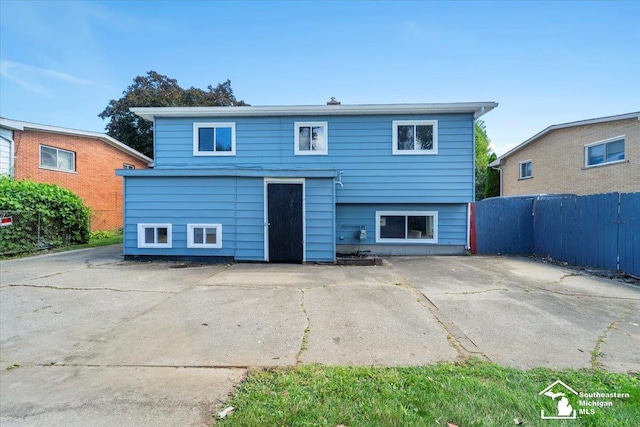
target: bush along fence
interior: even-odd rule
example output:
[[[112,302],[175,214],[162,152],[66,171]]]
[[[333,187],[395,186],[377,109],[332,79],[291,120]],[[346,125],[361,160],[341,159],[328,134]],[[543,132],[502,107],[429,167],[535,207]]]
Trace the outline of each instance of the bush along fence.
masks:
[[[623,271],[634,276],[640,276],[640,193],[608,193],[588,196],[560,195],[530,196],[486,199],[475,204],[476,254],[534,255],[578,265]]]
[[[14,181],[7,178],[0,178],[0,216],[1,220],[0,233],[0,255],[10,255],[50,248],[67,244],[79,244],[88,242],[90,214],[89,209],[83,204],[82,199],[70,191],[55,185],[38,183],[27,181]]]

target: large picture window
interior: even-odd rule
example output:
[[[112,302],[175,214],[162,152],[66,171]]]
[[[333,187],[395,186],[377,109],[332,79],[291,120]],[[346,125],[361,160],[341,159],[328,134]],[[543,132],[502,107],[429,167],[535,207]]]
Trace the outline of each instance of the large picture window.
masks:
[[[138,248],[172,248],[172,224],[138,224]]]
[[[296,155],[324,155],[328,154],[328,140],[327,136],[328,132],[328,126],[327,122],[296,122],[294,139]]]
[[[187,246],[190,248],[222,248],[222,224],[187,224]]]
[[[589,167],[603,165],[623,161],[625,160],[625,140],[623,136],[613,138],[586,145],[585,146],[585,167]]]
[[[438,215],[436,211],[378,211],[376,214],[376,242],[381,243],[437,243]]]
[[[235,123],[194,123],[193,128],[193,154],[197,156],[231,156],[235,155]]]
[[[437,121],[433,120],[424,120],[422,121],[393,121],[393,147],[392,151],[394,155],[422,155],[437,154],[438,144],[438,136]]]
[[[40,145],[40,167],[48,169],[51,169],[69,172],[75,172],[75,153],[71,151]]]

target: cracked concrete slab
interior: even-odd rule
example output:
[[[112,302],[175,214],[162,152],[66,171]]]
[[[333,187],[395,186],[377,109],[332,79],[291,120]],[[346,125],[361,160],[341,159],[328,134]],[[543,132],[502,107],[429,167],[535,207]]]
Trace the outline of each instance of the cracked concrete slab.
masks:
[[[123,262],[117,246],[0,262],[0,425],[209,425],[212,411],[220,409],[235,379],[248,366],[292,366],[299,363],[408,365],[481,356],[508,366],[589,367],[593,365],[619,372],[640,371],[640,287],[577,274],[569,269],[518,258],[488,257],[391,257],[383,267],[248,264],[195,266],[191,264]]]
[[[631,372],[640,373],[640,311],[637,310],[626,312],[608,332],[600,345],[598,357],[598,363],[604,369],[614,372]]]
[[[369,268],[346,266],[322,265],[307,265],[303,266],[292,264],[235,264],[229,269],[202,282],[203,285],[218,286],[278,287],[288,287],[301,288],[322,287],[339,285],[346,286],[357,284],[365,285],[369,284],[394,283],[396,277],[390,269],[379,266],[373,266]]]
[[[76,349],[63,360],[64,364],[167,366],[199,366],[218,367],[295,365],[297,352],[300,347],[306,320],[299,303],[300,292],[296,289],[253,289],[215,288],[198,286],[176,295],[143,314],[112,330],[81,348]]]
[[[447,342],[447,334],[435,318],[416,298],[411,290],[395,285],[391,282],[385,285],[315,288],[306,290],[304,302],[309,318],[308,348],[301,353],[300,360],[304,363],[314,363],[348,365],[416,365],[455,360],[459,354]]]
[[[103,291],[97,292],[26,287],[5,287],[0,290],[0,358],[2,362],[42,364],[54,363],[79,347],[101,336],[112,328],[145,311],[168,298],[171,294],[161,293],[128,293]]]
[[[456,326],[491,360],[501,364],[522,368],[530,368],[535,366],[589,368],[595,363],[617,371],[638,370],[640,366],[637,351],[625,351],[639,348],[640,341],[633,328],[625,335],[618,334],[616,329],[610,330],[611,347],[607,361],[592,360],[592,355],[603,331],[627,312],[640,312],[640,288],[611,280],[577,274],[567,269],[522,258],[474,257],[391,258],[391,263],[410,285],[414,286],[436,305],[444,318]]]
[[[123,367],[35,367],[19,367],[4,373],[0,387],[0,423],[3,427],[34,426],[103,427],[132,426],[207,426],[213,423],[212,413],[227,397],[244,376],[246,371],[242,369],[227,369]]]

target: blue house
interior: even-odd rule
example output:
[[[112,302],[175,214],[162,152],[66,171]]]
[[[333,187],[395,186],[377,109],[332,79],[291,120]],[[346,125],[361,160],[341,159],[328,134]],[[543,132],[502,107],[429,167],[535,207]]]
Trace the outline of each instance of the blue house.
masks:
[[[497,106],[494,102],[431,104],[342,105],[335,101],[319,106],[165,107],[133,108],[134,113],[154,123],[154,168],[145,170],[118,170],[117,174],[124,177],[124,258],[163,258],[284,262],[334,262],[337,254],[359,250],[382,255],[460,254],[468,247],[469,205],[474,199],[474,120]]]

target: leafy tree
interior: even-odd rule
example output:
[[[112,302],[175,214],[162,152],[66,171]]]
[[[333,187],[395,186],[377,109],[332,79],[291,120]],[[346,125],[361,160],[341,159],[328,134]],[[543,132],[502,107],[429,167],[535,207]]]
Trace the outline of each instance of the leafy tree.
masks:
[[[176,107],[199,106],[237,106],[248,105],[243,100],[238,101],[234,96],[230,80],[226,81],[215,86],[209,85],[206,91],[198,88],[192,87],[185,89],[179,86],[177,80],[169,78],[154,71],[148,71],[146,76],[138,76],[134,78],[132,85],[128,86],[120,99],[111,100],[103,112],[98,115],[102,119],[109,119],[106,129],[107,133],[114,138],[150,157],[153,157],[153,124],[131,112],[130,107]]]
[[[486,173],[486,182],[484,190],[484,198],[495,197],[500,196],[500,171],[494,169],[489,167]],[[489,158],[489,163],[490,163],[497,159],[497,155],[493,152]]]
[[[484,191],[488,165],[490,156],[492,152],[490,148],[490,140],[486,131],[486,124],[481,120],[479,120],[474,123],[475,129],[475,176],[476,200],[481,200],[484,196]]]

